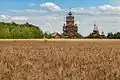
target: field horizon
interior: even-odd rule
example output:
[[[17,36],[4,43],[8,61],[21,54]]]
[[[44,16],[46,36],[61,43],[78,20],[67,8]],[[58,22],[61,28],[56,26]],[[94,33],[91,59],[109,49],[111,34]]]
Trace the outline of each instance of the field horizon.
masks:
[[[52,38],[54,39],[0,39],[0,41],[46,41],[44,40],[51,41],[120,41],[120,39],[56,39]]]

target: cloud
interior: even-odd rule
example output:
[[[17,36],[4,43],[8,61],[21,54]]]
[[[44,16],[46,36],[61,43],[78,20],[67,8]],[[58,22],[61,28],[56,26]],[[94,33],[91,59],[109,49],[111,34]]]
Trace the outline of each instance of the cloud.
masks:
[[[114,5],[118,5],[116,6],[120,5],[120,0],[110,0],[110,3]]]
[[[120,6],[115,6],[107,5],[103,5],[105,6],[100,6],[99,9],[101,9],[105,11],[112,11],[119,12],[120,10]]]
[[[27,21],[29,19],[27,17],[23,16],[14,16],[4,15],[0,15],[0,21],[7,21],[5,22],[9,21],[7,22],[12,21]]]
[[[83,8],[72,8],[72,11],[77,15],[88,15],[92,16],[97,15],[107,15],[105,16],[112,15],[119,15],[120,13],[120,6],[114,6],[108,5],[104,5],[102,6],[91,7]]]
[[[36,6],[36,4],[34,3],[28,3],[29,6]]]
[[[54,3],[50,2],[45,2],[47,3],[40,4],[41,7],[46,8],[52,11],[61,11],[62,9]]]
[[[43,10],[31,9],[28,9],[24,10],[10,10],[8,11],[15,12],[20,12],[33,13],[46,13],[48,11]]]
[[[17,21],[27,21],[29,19],[27,17],[19,16],[18,16],[11,17],[12,20]]]

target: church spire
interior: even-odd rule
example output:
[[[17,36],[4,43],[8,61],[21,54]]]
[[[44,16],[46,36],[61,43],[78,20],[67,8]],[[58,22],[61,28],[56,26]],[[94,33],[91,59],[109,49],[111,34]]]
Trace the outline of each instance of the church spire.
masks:
[[[69,8],[69,12],[71,12],[71,8]]]
[[[72,15],[71,8],[69,8],[69,10],[68,15],[71,16]]]
[[[98,28],[96,24],[94,24],[94,30],[97,30],[98,32]]]
[[[95,23],[94,26],[93,33],[99,33],[98,27]]]

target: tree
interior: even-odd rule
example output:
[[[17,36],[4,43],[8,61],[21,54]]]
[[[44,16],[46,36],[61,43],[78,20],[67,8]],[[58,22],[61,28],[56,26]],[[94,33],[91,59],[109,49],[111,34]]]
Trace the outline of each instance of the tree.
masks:
[[[81,39],[79,38],[83,38],[83,36],[79,33],[77,33],[76,38]]]
[[[3,24],[0,24],[0,38],[4,38],[4,39],[12,37],[11,36],[11,35],[9,31],[9,28]]]
[[[100,35],[102,39],[105,39],[106,37],[104,34],[103,30],[101,35]]]
[[[14,27],[11,31],[11,34],[13,39],[21,39],[22,38],[21,33],[22,35],[21,28],[20,26],[16,26],[18,27]]]
[[[89,38],[101,38],[100,34],[96,33],[91,33],[86,37]]]
[[[107,36],[107,38],[111,39],[115,37],[114,36],[112,32],[109,32]]]
[[[44,32],[44,37],[50,39],[52,38],[52,36],[50,32]]]
[[[16,24],[15,22],[9,23],[0,22],[0,38],[15,38],[13,39],[17,38],[15,39],[28,38],[43,38],[43,33],[41,29],[37,26],[32,25],[28,23],[24,24]]]
[[[120,32],[118,32],[114,34],[113,37],[116,39],[120,39]]]

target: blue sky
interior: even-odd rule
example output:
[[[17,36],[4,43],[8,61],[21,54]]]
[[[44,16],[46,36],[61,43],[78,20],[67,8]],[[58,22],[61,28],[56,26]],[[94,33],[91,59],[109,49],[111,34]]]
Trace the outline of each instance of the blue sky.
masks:
[[[17,9],[21,9],[30,8],[27,4],[31,2],[32,3],[34,3],[38,5],[46,2],[52,2],[58,5],[63,8],[67,8],[78,7],[84,7],[95,6],[107,4],[110,4],[110,0],[1,0],[0,3],[1,6],[0,9],[11,9],[9,8]],[[36,6],[36,8],[41,8],[38,6]]]
[[[14,21],[18,23],[23,23],[28,22],[37,25],[42,29],[45,31],[49,31],[52,32],[56,31],[60,33],[62,33],[62,27],[65,22],[65,17],[70,7],[71,9],[71,10],[74,14],[75,18],[79,28],[79,32],[84,35],[88,35],[92,30],[93,28],[93,24],[95,23],[98,25],[99,29],[101,32],[104,31],[107,33],[108,32],[113,32],[120,31],[120,18],[119,20],[120,14],[120,0],[1,0],[0,3],[0,21],[4,21],[9,22]]]

